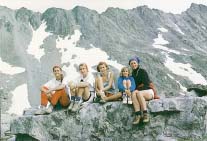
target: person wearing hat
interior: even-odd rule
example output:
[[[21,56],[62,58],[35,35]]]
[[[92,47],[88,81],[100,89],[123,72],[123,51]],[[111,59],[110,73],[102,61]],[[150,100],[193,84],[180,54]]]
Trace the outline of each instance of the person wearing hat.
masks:
[[[132,69],[132,77],[133,77],[135,81],[136,87],[135,91],[132,93],[132,97],[133,105],[135,112],[135,117],[133,123],[134,124],[139,124],[139,123],[142,117],[144,123],[150,122],[149,121],[149,114],[148,116],[146,101],[154,99],[155,96],[154,87],[152,89],[152,85],[153,85],[150,79],[149,78],[148,74],[145,69],[141,68],[139,64],[140,64],[140,60],[139,57],[134,57],[129,60],[129,64]],[[143,116],[141,116],[142,114],[143,112]]]

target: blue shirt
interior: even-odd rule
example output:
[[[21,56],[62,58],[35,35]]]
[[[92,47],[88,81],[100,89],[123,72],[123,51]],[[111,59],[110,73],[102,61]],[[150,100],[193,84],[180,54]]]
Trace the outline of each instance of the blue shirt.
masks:
[[[131,82],[131,87],[129,88],[131,92],[135,90],[136,87],[134,78],[132,76],[126,77],[120,76],[118,79],[118,87],[119,91],[124,92],[126,89],[123,84],[123,80],[130,80]]]

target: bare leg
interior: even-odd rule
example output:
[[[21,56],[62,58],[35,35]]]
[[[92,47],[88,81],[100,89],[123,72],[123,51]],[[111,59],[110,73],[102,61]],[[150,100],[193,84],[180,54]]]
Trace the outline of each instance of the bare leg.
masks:
[[[126,83],[126,88],[129,89],[130,89],[131,85],[131,81],[129,80],[127,80]]]
[[[76,89],[74,85],[76,85],[72,82],[73,81],[69,82],[69,84],[71,96],[75,96],[76,92]]]
[[[88,100],[90,96],[90,92],[89,87],[85,87],[84,90],[83,95],[82,96],[84,100]]]
[[[79,97],[83,97],[82,96],[84,92],[84,88],[78,88],[77,96]]]
[[[122,93],[120,92],[118,92],[118,93],[111,96],[107,97],[104,98],[105,101],[112,101],[117,100],[119,100],[117,99],[122,97]]]
[[[137,97],[139,101],[141,108],[142,112],[143,111],[147,110],[146,101],[147,100],[151,100],[152,99],[152,95],[151,94],[146,92],[142,92],[140,91],[137,95]]]
[[[134,107],[135,112],[140,111],[140,106],[137,96],[138,91],[134,91],[132,94],[133,107]]]
[[[101,96],[101,94],[103,91],[104,86],[103,88],[103,82],[101,77],[98,76],[95,81],[96,85],[96,88],[100,91],[96,93],[98,94],[96,95]]]
[[[123,85],[127,90],[127,81],[125,80],[123,80]]]

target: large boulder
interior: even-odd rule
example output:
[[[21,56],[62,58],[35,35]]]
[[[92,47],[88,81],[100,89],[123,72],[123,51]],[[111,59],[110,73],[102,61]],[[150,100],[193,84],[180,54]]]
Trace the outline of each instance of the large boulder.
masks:
[[[51,113],[50,115],[44,115],[36,116],[28,114],[29,112],[24,116],[13,121],[11,125],[11,133],[17,135],[17,139],[26,140],[30,139],[33,140],[94,140],[164,140],[168,141],[171,140],[186,140],[190,139],[195,140],[206,140],[207,130],[206,131],[207,121],[207,116],[206,112],[207,104],[207,97],[178,97],[174,98],[170,98],[150,101],[148,105],[151,117],[150,123],[146,124],[141,123],[136,126],[132,126],[133,114],[133,110],[132,106],[123,105],[121,102],[110,102],[103,105],[96,103],[92,103],[83,108],[77,113],[67,113],[67,110],[63,110]]]
[[[195,84],[191,84],[193,85],[189,85],[187,89],[190,93],[190,91],[195,91],[197,96],[201,96],[199,97],[207,95],[207,85]]]

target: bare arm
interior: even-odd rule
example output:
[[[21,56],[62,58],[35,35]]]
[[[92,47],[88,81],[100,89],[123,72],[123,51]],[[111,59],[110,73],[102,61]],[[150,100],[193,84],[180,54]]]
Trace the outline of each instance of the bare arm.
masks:
[[[41,88],[41,91],[47,93],[47,94],[52,92],[53,91],[57,91],[62,89],[66,87],[64,86],[66,85],[62,84],[52,89],[48,89],[47,91],[46,87],[45,89],[43,85]]]
[[[81,87],[82,88],[90,86],[89,85],[89,83],[87,82],[80,82],[76,84],[76,87]]]
[[[98,89],[98,78],[96,78],[95,81],[95,91],[97,92],[101,91]]]
[[[40,89],[41,92],[47,93],[48,89],[46,89],[43,85]]]
[[[109,82],[109,85],[103,88],[103,91],[110,90],[108,89],[112,88],[112,85],[114,81],[114,75],[111,71]]]

